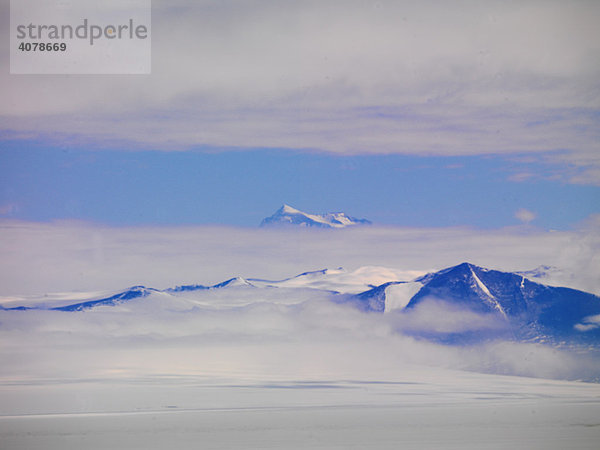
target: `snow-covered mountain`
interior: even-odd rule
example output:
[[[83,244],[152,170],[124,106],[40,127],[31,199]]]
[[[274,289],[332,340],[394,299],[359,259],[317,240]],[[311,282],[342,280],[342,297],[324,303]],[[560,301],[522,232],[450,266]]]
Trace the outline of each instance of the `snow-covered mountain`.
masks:
[[[401,271],[379,266],[364,266],[352,271],[348,271],[341,267],[334,269],[325,269],[305,272],[290,278],[276,281],[252,278],[248,280],[254,285],[260,287],[299,288],[307,288],[327,291],[338,293],[358,294],[379,285],[392,281],[402,279],[411,279],[424,274],[420,271]]]
[[[464,263],[438,271],[417,276],[418,272],[402,272],[380,267],[364,267],[349,273],[342,268],[306,272],[291,278],[277,281],[236,277],[211,286],[197,284],[181,286],[162,290],[138,286],[108,295],[94,297],[86,296],[79,301],[63,302],[58,306],[39,304],[0,306],[4,310],[18,310],[41,309],[67,312],[93,310],[99,307],[113,307],[125,305],[144,311],[145,305],[161,308],[193,309],[201,305],[216,307],[257,304],[263,302],[292,305],[314,300],[354,305],[363,311],[397,315],[403,333],[447,343],[470,342],[498,338],[530,342],[564,343],[583,344],[600,349],[600,297],[574,289],[548,286],[532,281],[520,273],[512,273],[486,269],[469,263]]]
[[[270,226],[281,226],[292,225],[304,227],[337,228],[342,228],[350,226],[363,225],[368,225],[372,223],[368,220],[351,217],[342,212],[335,212],[323,214],[312,214],[306,213],[284,204],[281,208],[276,211],[273,215],[264,219],[260,225],[261,227]]]
[[[388,312],[399,309],[407,313],[417,310],[427,303],[443,304],[451,308],[495,319],[495,325],[504,323],[506,327],[496,326],[496,331],[509,332],[516,339],[542,342],[547,340],[557,343],[565,341],[600,344],[600,297],[575,289],[548,286],[531,281],[522,275],[486,269],[469,263],[462,264],[422,276],[410,282],[390,282],[354,296],[358,305],[368,311]],[[438,333],[441,338],[445,333]]]

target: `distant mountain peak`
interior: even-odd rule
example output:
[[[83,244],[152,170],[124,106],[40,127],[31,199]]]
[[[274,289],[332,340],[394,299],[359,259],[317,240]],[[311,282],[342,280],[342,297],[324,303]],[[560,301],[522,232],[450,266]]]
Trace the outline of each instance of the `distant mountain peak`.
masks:
[[[287,226],[291,225],[303,227],[336,228],[344,228],[349,226],[364,225],[368,225],[372,223],[368,220],[355,218],[347,215],[343,212],[332,212],[324,214],[312,214],[301,211],[285,203],[271,216],[264,219],[260,225],[261,227],[270,226]]]

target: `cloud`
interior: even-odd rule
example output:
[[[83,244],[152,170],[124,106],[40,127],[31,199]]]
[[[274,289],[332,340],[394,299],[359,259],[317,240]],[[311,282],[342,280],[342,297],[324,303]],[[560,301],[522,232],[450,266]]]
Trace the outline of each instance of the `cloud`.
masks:
[[[480,230],[469,228],[431,228],[427,229],[370,227],[339,230],[274,230],[205,226],[171,227],[111,227],[73,222],[39,223],[21,222],[6,219],[0,222],[0,295],[40,294],[52,292],[117,289],[140,284],[160,288],[186,284],[214,284],[235,276],[274,279],[283,279],[310,270],[343,267],[351,271],[364,266],[382,266],[401,271],[432,271],[467,261],[482,266],[502,270],[529,270],[542,265],[557,266],[565,276],[549,281],[592,292],[600,292],[600,286],[597,274],[600,270],[600,236],[596,226],[583,226],[580,230],[568,232],[549,232],[533,229]]]
[[[48,380],[127,379],[162,377],[201,377],[205,379],[304,380],[395,380],[414,370],[414,365],[495,373],[553,378],[592,378],[600,374],[597,361],[584,355],[575,355],[537,345],[497,341],[463,347],[436,344],[409,336],[393,315],[364,313],[348,305],[335,304],[308,291],[263,290],[248,288],[244,295],[255,300],[247,305],[235,304],[241,289],[224,292],[200,292],[181,297],[180,302],[188,301],[197,306],[179,309],[172,307],[173,299],[161,299],[158,294],[117,308],[102,308],[92,311],[73,313],[50,311],[0,311],[0,336],[2,340],[0,378],[18,379],[30,383]],[[489,320],[466,315],[461,330],[473,319],[472,330],[490,326]],[[411,332],[422,326],[431,329],[425,322],[412,324]]]
[[[569,182],[574,184],[593,185],[600,185],[600,168],[593,165],[588,165],[583,167],[579,167],[576,173],[569,178]]]
[[[293,3],[224,1],[220,2],[153,2],[153,72],[151,76],[23,77],[8,75],[8,58],[1,61],[5,69],[0,74],[2,133],[5,138],[24,139],[38,138],[64,145],[175,150],[194,148],[281,148],[308,149],[346,154],[395,153],[457,155],[564,151],[571,163],[581,167],[569,180],[578,183],[598,183],[593,175],[598,169],[598,122],[600,65],[595,57],[600,36],[596,24],[600,6],[593,3],[532,2],[516,5],[493,1],[470,4],[468,8],[450,7],[443,2],[347,1],[316,2],[307,0]]]
[[[521,182],[529,180],[535,176],[533,173],[529,172],[518,172],[508,177],[508,180],[511,181],[517,182]]]
[[[574,325],[576,329],[583,332],[591,330],[598,328],[600,328],[600,315],[596,315],[594,316],[589,316],[585,318],[584,319],[582,323]]]
[[[536,217],[536,214],[533,212],[524,208],[521,208],[515,212],[515,217],[521,221],[525,223],[529,223],[533,221]]]
[[[507,322],[501,317],[493,314],[480,314],[468,309],[459,307],[442,299],[428,298],[423,300],[413,308],[396,315],[396,323],[399,331],[407,333],[414,332],[418,333],[446,335],[454,333],[481,332],[486,331],[499,332],[508,330]]]

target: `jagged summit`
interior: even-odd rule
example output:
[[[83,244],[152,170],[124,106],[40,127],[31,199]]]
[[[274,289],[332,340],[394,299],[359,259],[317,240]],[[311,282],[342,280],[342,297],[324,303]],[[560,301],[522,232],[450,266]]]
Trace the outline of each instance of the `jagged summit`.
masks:
[[[277,212],[285,213],[290,214],[302,213],[301,211],[290,206],[286,204],[283,204],[282,206]]]
[[[284,204],[271,216],[264,219],[260,225],[261,227],[270,226],[287,226],[291,225],[305,227],[334,228],[344,228],[349,226],[364,225],[368,225],[372,223],[368,220],[355,218],[347,215],[343,212],[334,212],[323,214],[312,214],[301,211],[286,204]]]

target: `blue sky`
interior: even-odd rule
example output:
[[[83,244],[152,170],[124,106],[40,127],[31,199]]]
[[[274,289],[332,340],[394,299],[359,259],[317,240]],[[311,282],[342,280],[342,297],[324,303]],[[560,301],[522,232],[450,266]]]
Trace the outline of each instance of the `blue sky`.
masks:
[[[0,162],[5,175],[0,182],[0,203],[4,217],[35,221],[74,219],[113,225],[221,224],[253,227],[285,202],[308,212],[344,211],[349,214],[367,218],[379,224],[417,227],[471,226],[481,228],[497,228],[521,224],[515,213],[522,208],[536,215],[531,224],[548,229],[567,229],[594,213],[600,213],[600,187],[571,184],[543,178],[553,169],[534,160],[524,162],[517,157],[481,156],[426,157],[402,155],[346,156],[280,150],[254,150],[219,152],[193,151],[183,152],[91,150],[49,148],[42,143],[25,145],[18,141],[5,146],[0,152]],[[524,180],[513,181],[515,174],[528,173]]]

